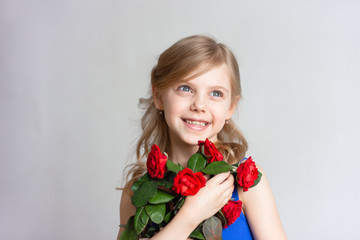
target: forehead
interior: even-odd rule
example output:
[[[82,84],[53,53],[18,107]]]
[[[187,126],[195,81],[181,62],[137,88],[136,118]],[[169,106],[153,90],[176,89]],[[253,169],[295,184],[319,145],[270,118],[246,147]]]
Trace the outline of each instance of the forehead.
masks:
[[[186,75],[184,79],[179,82],[183,82],[194,83],[198,82],[202,84],[207,84],[205,85],[212,84],[221,85],[224,87],[231,88],[231,84],[232,78],[228,67],[225,63],[221,65],[212,67],[212,68],[199,67],[198,69]]]

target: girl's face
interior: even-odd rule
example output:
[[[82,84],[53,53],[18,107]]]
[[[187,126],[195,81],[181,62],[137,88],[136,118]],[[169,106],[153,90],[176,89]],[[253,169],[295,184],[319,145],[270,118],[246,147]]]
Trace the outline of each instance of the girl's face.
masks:
[[[225,65],[212,68],[211,70],[189,81],[176,84],[160,93],[154,89],[154,102],[157,108],[164,111],[165,119],[169,128],[169,132],[172,145],[176,144],[197,145],[199,140],[204,140],[207,138],[213,142],[217,142],[217,135],[223,127],[226,120],[230,118],[234,111],[237,103],[232,103],[231,88],[231,80],[229,76],[228,71]]]

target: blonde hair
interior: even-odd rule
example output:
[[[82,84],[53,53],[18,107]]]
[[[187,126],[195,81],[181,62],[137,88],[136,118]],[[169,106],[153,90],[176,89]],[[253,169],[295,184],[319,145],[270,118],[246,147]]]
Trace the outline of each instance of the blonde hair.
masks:
[[[190,80],[205,73],[214,67],[224,64],[227,66],[231,80],[231,91],[232,103],[236,104],[241,97],[241,90],[239,68],[235,57],[228,47],[223,44],[216,42],[213,38],[206,36],[196,35],[181,39],[166,50],[160,55],[157,65],[152,69],[151,76],[151,87],[161,91],[177,83]],[[128,181],[123,189],[130,192],[131,184],[146,172],[146,157],[150,151],[153,144],[157,144],[161,150],[171,154],[171,147],[168,128],[164,118],[159,112],[155,106],[153,100],[153,95],[148,98],[141,98],[138,105],[146,110],[141,120],[141,125],[143,132],[137,144],[136,150],[137,158],[137,162],[131,165],[127,177]],[[219,142],[215,144],[228,163],[232,164],[242,159],[245,155],[248,145],[244,137],[231,119],[228,124],[224,125],[223,129],[217,135]]]

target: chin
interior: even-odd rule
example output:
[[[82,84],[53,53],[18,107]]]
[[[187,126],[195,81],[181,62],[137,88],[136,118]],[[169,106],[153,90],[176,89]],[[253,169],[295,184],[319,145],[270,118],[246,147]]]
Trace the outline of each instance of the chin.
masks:
[[[192,140],[190,140],[186,141],[186,144],[190,146],[198,146],[198,141],[202,139],[195,139],[197,140],[194,139]]]
[[[216,141],[216,137],[212,137],[200,136],[195,136],[187,138],[184,142],[188,144],[188,145],[195,146],[195,145],[198,146],[198,142],[199,140],[201,141],[205,141],[207,137],[210,141],[214,141],[214,138]]]

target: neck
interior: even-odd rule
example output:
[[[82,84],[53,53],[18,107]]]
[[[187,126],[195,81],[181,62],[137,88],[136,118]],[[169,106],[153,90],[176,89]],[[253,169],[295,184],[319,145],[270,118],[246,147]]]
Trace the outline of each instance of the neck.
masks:
[[[187,144],[180,140],[180,141],[170,136],[171,148],[170,157],[171,161],[172,161],[176,164],[181,163],[179,164],[186,168],[188,160],[191,156],[197,152],[199,148],[198,144],[192,145]],[[210,140],[214,143],[218,142],[217,141],[217,137],[216,136],[215,138]]]
[[[197,152],[199,148],[198,145],[189,145],[182,143],[182,144],[178,142],[172,142],[171,144],[171,148],[170,159],[176,164],[181,163],[179,164],[186,168],[187,164],[187,163],[190,157]]]
[[[184,167],[188,166],[187,165],[187,163],[190,157],[197,152],[198,148],[198,146],[194,147],[192,148],[194,149],[188,150],[187,151],[176,147],[173,148],[171,154],[171,159],[175,164],[179,163]]]

